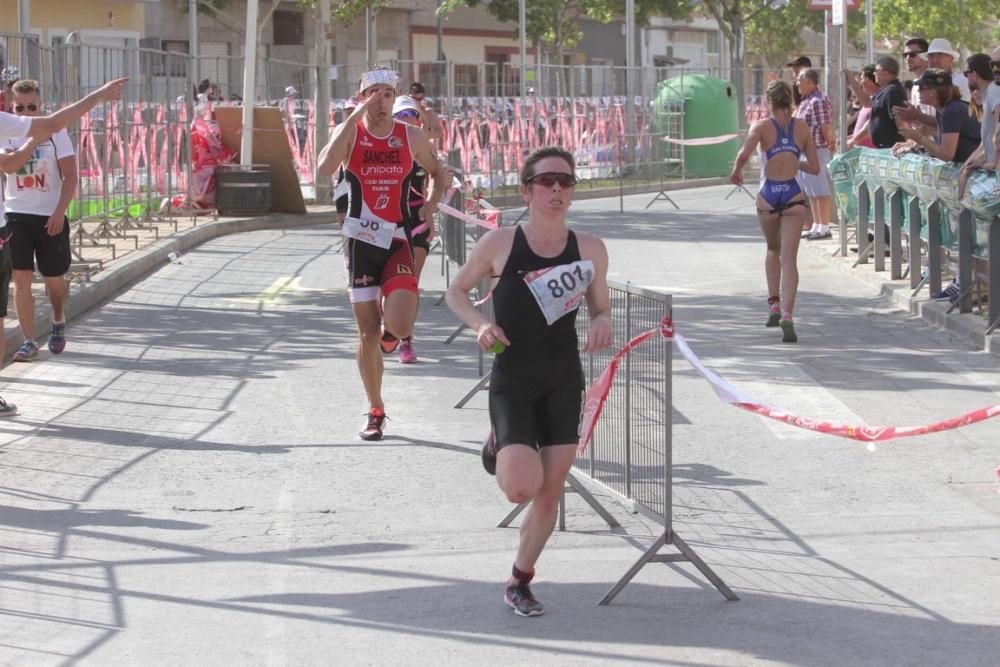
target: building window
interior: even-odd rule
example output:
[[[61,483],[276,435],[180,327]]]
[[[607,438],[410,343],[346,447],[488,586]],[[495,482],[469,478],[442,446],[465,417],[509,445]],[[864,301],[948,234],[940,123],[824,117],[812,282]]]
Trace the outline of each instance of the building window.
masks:
[[[712,54],[719,54],[721,49],[721,36],[719,32],[709,32],[707,35],[707,53]]]
[[[275,11],[273,15],[273,43],[277,46],[298,46],[304,44],[304,13],[292,11]]]
[[[154,75],[162,76],[181,77],[187,77],[187,58],[179,55],[162,55],[162,65],[154,71]],[[181,54],[188,54],[190,49],[188,40],[163,40],[161,48],[165,51]]]

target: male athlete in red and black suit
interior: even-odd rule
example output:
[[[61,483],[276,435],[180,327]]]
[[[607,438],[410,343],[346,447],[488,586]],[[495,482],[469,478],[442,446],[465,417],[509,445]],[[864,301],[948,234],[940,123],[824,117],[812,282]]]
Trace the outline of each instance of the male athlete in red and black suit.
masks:
[[[430,192],[418,216],[429,225],[448,184],[425,130],[393,120],[392,111],[400,75],[388,69],[376,69],[361,75],[358,97],[360,102],[345,122],[336,128],[329,143],[320,153],[318,171],[330,177],[343,163],[349,188],[349,208],[341,231],[346,238],[345,253],[351,303],[358,325],[360,340],[357,355],[359,369],[369,404],[367,423],[359,435],[366,440],[381,440],[385,416],[381,390],[383,371],[382,352],[394,351],[400,339],[409,336],[417,314],[418,294],[412,249],[403,224],[408,213],[409,181],[415,162],[425,169],[431,181]],[[384,297],[382,317],[379,311],[379,296]]]

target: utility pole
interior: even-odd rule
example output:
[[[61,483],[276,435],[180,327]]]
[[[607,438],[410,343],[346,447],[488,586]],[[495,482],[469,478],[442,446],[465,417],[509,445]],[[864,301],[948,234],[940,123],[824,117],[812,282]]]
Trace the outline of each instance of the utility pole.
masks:
[[[200,51],[198,31],[198,0],[189,0],[188,6],[189,12],[189,53],[191,57],[191,67],[192,79],[196,85],[201,81],[199,62]]]
[[[252,166],[253,134],[254,122],[253,118],[256,95],[256,65],[258,5],[257,0],[250,0],[247,4],[247,13],[245,37],[244,73],[243,88],[243,109],[241,143],[241,165],[247,167]]]
[[[331,45],[330,34],[330,0],[319,0],[317,4],[316,37],[317,69],[317,80],[315,106],[315,143],[317,151],[326,145],[329,135],[330,101],[330,78],[329,74]],[[330,198],[330,178],[320,175],[318,170],[314,174],[315,198],[316,204],[326,204]]]

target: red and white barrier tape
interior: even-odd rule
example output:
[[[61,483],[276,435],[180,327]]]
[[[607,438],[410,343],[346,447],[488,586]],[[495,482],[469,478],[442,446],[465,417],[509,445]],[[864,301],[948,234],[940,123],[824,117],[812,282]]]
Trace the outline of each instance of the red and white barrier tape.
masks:
[[[925,425],[913,426],[876,426],[837,424],[798,416],[784,410],[761,403],[735,387],[706,367],[690,348],[682,335],[675,332],[669,319],[665,319],[660,329],[652,329],[638,335],[617,351],[608,366],[595,381],[586,393],[581,421],[578,450],[581,454],[585,451],[610,390],[619,365],[624,356],[644,342],[660,334],[673,340],[678,351],[710,384],[717,397],[722,401],[744,410],[797,427],[822,433],[867,442],[885,441],[896,438],[917,436],[959,428],[995,417],[1000,415],[1000,403],[968,412],[959,416]],[[998,469],[998,492],[1000,492],[1000,469]]]

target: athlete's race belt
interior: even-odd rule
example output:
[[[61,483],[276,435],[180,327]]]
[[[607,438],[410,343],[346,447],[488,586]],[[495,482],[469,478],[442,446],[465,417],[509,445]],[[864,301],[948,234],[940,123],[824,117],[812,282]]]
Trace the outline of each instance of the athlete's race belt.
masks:
[[[389,248],[393,240],[397,225],[384,221],[370,221],[352,217],[346,217],[341,231],[347,237],[385,249]]]
[[[581,260],[568,264],[560,265],[526,273],[524,280],[549,324],[550,325],[565,315],[576,310],[584,299],[586,292],[594,277],[594,266],[591,260]]]

